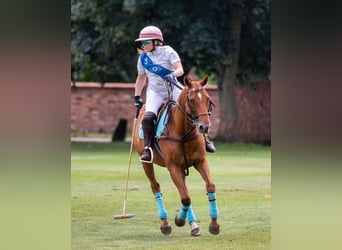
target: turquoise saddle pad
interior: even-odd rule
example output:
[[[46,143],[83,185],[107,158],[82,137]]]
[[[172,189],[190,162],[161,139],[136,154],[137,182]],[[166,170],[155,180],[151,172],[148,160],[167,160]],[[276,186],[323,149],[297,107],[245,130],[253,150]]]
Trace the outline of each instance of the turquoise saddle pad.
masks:
[[[168,117],[167,112],[170,107],[168,107],[163,110],[159,120],[158,119],[155,132],[155,136],[157,137],[161,136],[162,132],[163,132],[168,120]],[[142,140],[144,138],[144,134],[142,129],[142,125],[140,123],[139,132],[139,136]]]

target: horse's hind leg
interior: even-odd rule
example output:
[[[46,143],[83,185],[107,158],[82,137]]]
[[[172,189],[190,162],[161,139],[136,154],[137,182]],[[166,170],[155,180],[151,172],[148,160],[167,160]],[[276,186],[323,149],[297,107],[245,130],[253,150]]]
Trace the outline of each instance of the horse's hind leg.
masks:
[[[165,235],[167,235],[171,233],[172,229],[170,224],[168,220],[168,214],[166,209],[165,208],[159,183],[156,180],[154,171],[153,164],[147,163],[142,163],[144,171],[150,182],[151,188],[156,200],[159,216],[159,217],[161,221],[161,228],[160,226],[161,232]]]

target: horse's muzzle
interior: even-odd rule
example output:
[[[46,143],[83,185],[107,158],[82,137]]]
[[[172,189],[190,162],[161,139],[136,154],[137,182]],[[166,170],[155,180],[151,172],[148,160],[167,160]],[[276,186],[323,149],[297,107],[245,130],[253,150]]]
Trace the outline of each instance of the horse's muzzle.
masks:
[[[207,134],[209,132],[210,126],[211,125],[207,125],[199,123],[198,126],[198,130],[199,128],[200,133],[205,134]]]

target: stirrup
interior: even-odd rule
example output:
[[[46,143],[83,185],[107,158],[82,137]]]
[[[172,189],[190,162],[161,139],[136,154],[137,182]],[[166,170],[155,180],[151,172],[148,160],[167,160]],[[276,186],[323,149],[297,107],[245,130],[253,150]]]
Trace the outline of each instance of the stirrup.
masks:
[[[146,163],[152,163],[153,161],[153,151],[151,147],[146,146],[145,145],[144,150],[140,156],[140,161]],[[146,153],[148,154],[149,152],[150,159],[142,159],[143,155],[144,157],[144,153]],[[146,154],[145,155],[146,156]]]

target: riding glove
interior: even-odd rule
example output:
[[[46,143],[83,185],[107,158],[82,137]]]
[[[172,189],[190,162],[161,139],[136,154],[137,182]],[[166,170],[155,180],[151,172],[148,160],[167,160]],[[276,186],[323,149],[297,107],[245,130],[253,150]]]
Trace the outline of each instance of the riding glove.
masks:
[[[167,75],[166,75],[164,79],[166,82],[170,83],[177,84],[178,81],[177,80],[175,76],[171,73]]]
[[[143,100],[139,98],[141,97],[139,96],[135,96],[134,98],[135,102],[135,106],[139,109],[141,109],[143,105]]]

